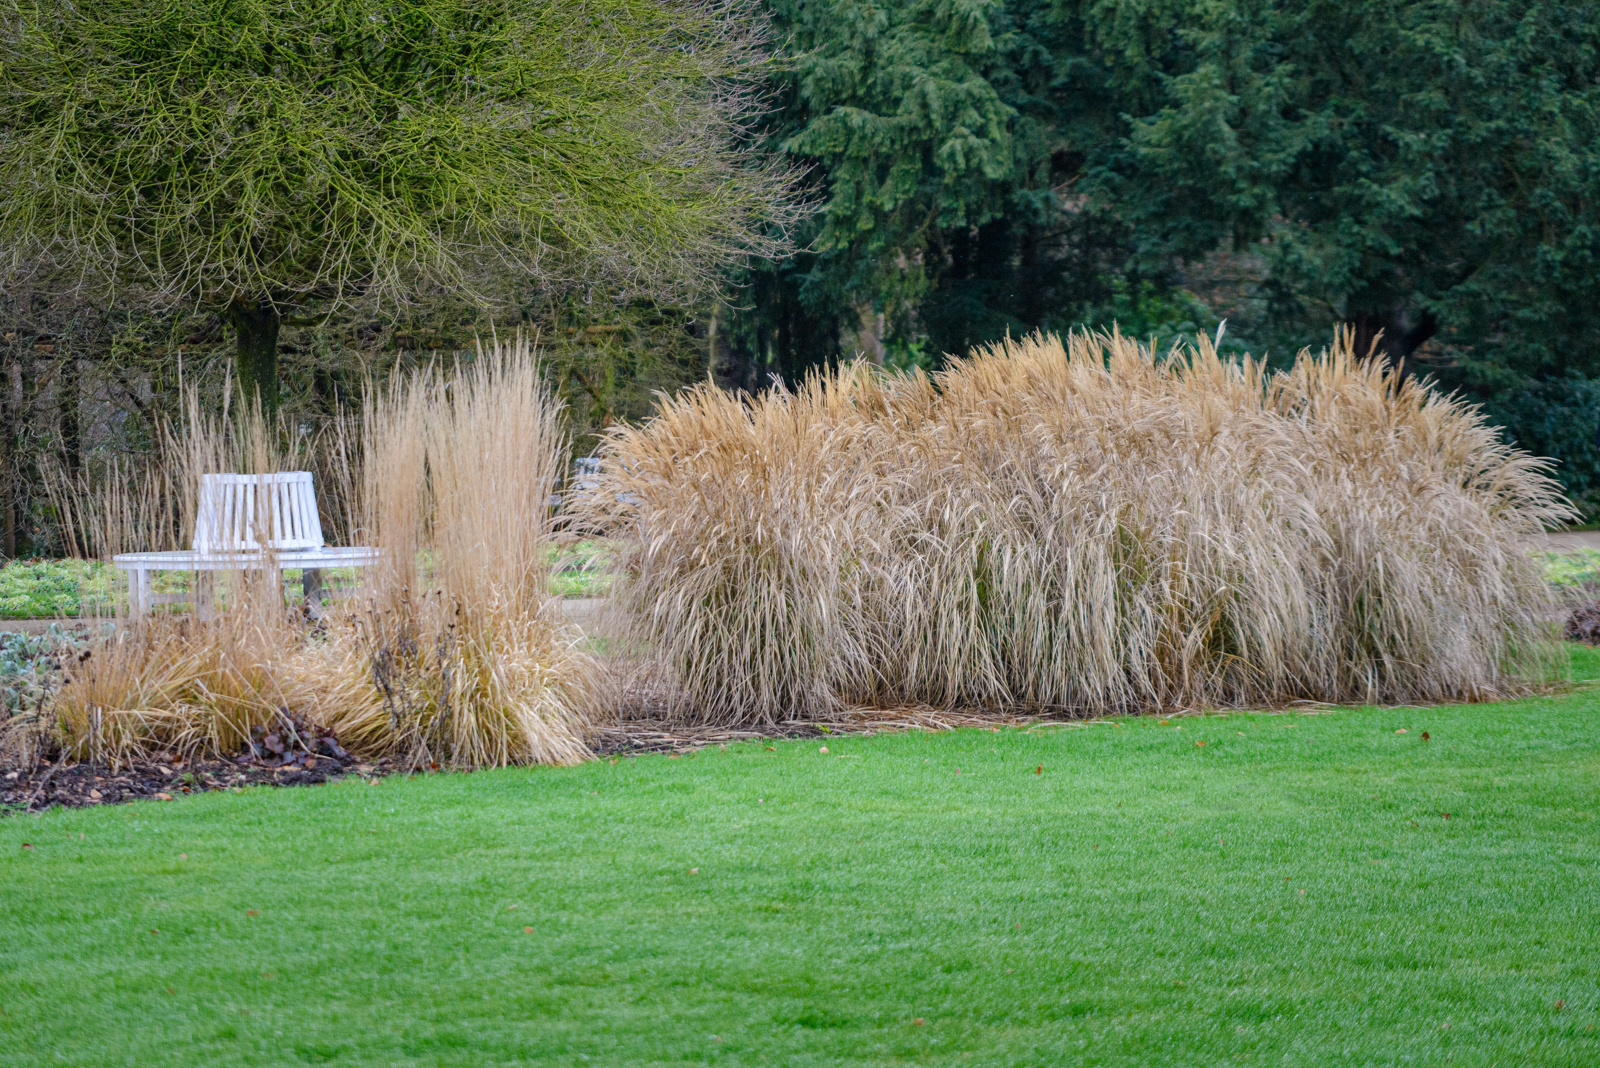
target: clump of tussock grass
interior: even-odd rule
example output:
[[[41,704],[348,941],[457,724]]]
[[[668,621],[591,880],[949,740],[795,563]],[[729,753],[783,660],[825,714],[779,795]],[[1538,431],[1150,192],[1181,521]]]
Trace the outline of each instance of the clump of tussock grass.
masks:
[[[327,639],[297,660],[303,698],[351,749],[400,755],[415,765],[489,766],[516,763],[571,764],[591,756],[585,740],[596,704],[595,667],[548,601],[553,525],[552,499],[569,450],[558,401],[546,386],[528,342],[521,340],[481,348],[475,361],[446,375],[431,367],[398,379],[366,399],[362,474],[365,529],[385,554],[359,598],[331,621]]]
[[[119,625],[72,664],[52,704],[53,737],[47,744],[13,731],[9,748],[52,746],[70,758],[117,766],[159,753],[228,754],[247,748],[254,727],[270,729],[295,715],[335,733],[350,750],[366,755],[399,755],[418,765],[484,766],[514,763],[573,763],[590,755],[584,739],[595,703],[594,666],[546,602],[551,556],[551,499],[567,448],[559,404],[544,384],[531,348],[522,340],[481,350],[470,366],[417,371],[370,390],[365,411],[310,441],[248,409],[207,416],[191,394],[185,426],[166,432],[158,459],[142,472],[115,470],[97,485],[64,485],[60,498],[75,509],[85,541],[104,552],[186,546],[196,523],[200,474],[223,471],[270,472],[306,466],[318,472],[318,493],[330,484],[353,537],[384,550],[356,598],[327,612],[315,628],[287,606],[276,571],[258,570],[226,574],[224,603],[209,619],[163,615]]]
[[[62,746],[71,759],[118,768],[159,753],[216,757],[246,750],[254,728],[272,729],[287,715],[282,670],[299,637],[276,620],[262,627],[260,620],[236,608],[213,620],[167,617],[123,628],[97,641],[67,665],[63,684],[52,704]]]
[[[55,744],[70,759],[121,767],[137,759],[170,752],[211,756],[237,752],[246,747],[253,727],[275,725],[285,713],[285,667],[305,638],[304,630],[288,610],[275,571],[207,573],[194,595],[207,600],[210,611],[185,617],[162,613],[137,621],[124,618],[66,663],[62,684],[50,703]],[[267,420],[256,405],[207,414],[191,389],[181,426],[163,426],[152,461],[140,468],[113,463],[98,479],[60,480],[55,491],[80,550],[93,546],[107,556],[116,552],[187,547],[195,528],[201,475],[214,472],[274,472],[288,469],[321,442],[304,442],[285,425]],[[224,596],[220,611],[214,605],[213,578]],[[271,524],[270,513],[257,518],[264,528]],[[298,453],[284,449],[284,442],[297,442]]]
[[[1314,701],[1397,702],[1486,699],[1548,678],[1558,667],[1547,638],[1550,592],[1522,546],[1528,537],[1572,514],[1541,461],[1508,447],[1471,407],[1351,353],[1349,337],[1277,374],[1255,361],[1225,362],[1206,341],[1163,358],[1116,334],[1037,337],[991,345],[934,377],[881,375],[857,364],[754,399],[704,387],[665,401],[648,425],[611,431],[589,518],[625,538],[618,597],[633,633],[677,674],[679,717],[732,724],[826,715],[845,705],[1023,706],[1097,713]]]

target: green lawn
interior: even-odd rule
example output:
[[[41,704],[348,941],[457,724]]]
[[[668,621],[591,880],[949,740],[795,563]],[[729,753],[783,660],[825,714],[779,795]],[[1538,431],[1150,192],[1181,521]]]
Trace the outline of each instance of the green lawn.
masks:
[[[1586,1065],[1600,1060],[1600,690],[1491,706],[1127,721],[1120,724],[850,738],[729,747],[684,757],[252,792],[0,820],[0,1059],[6,1066],[251,1064],[946,1065]],[[1579,676],[1600,676],[1600,654],[1575,650]]]

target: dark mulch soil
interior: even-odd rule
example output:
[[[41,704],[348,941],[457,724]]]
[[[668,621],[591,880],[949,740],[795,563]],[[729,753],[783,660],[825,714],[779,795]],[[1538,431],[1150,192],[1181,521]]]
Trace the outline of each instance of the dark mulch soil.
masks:
[[[289,716],[283,717],[287,728],[269,733],[258,731],[251,744],[254,752],[238,759],[185,759],[179,756],[126,766],[118,770],[87,764],[43,763],[32,769],[0,769],[0,815],[45,809],[57,805],[75,807],[147,800],[170,800],[179,795],[216,790],[238,790],[248,786],[289,786],[318,784],[353,775],[367,779],[397,773],[441,770],[436,763],[423,766],[388,758],[364,762],[343,750],[336,740]],[[1039,717],[1023,717],[999,712],[959,713],[929,709],[903,709],[894,711],[856,710],[824,723],[788,721],[750,730],[687,726],[664,721],[626,721],[596,729],[590,741],[601,759],[661,753],[674,758],[710,746],[739,742],[821,737],[913,729],[944,730],[960,727],[1017,727],[1040,721]]]
[[[114,771],[103,766],[42,764],[34,770],[18,769],[0,773],[0,811],[39,811],[55,805],[70,807],[120,803],[144,799],[169,800],[179,795],[217,790],[236,790],[253,785],[283,786],[319,784],[353,774],[368,778],[396,771],[391,761],[363,762],[349,758],[304,755],[292,763],[273,767],[230,760],[179,760],[137,764]]]
[[[1565,626],[1565,636],[1568,640],[1584,642],[1591,645],[1600,644],[1600,601],[1576,608],[1568,617]]]

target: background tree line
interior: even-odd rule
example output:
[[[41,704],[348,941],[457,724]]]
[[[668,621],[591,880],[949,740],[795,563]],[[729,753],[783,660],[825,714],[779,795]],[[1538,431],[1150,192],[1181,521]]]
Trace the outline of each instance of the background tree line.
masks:
[[[1212,330],[1223,317],[1234,346],[1285,360],[1346,322],[1389,357],[1475,398],[1526,447],[1561,460],[1559,475],[1592,514],[1600,504],[1600,316],[1600,9],[1589,3],[1492,0],[802,0],[768,0],[797,58],[778,81],[780,108],[765,128],[772,148],[815,163],[809,175],[825,205],[800,242],[804,253],[749,271],[725,363],[730,378],[750,386],[772,372],[788,377],[844,348],[924,364],[1010,332],[1112,323],[1141,336]]]
[[[1166,341],[1227,322],[1226,345],[1283,360],[1349,322],[1363,343],[1476,399],[1526,447],[1561,460],[1560,477],[1591,513],[1600,511],[1600,264],[1600,15],[1589,3],[1440,0],[1407,3],[1210,0],[803,0],[667,5],[648,0],[522,5],[496,0],[269,0],[249,8],[205,1],[115,0],[90,12],[55,0],[0,0],[0,242],[7,268],[0,297],[0,547],[11,556],[59,549],[41,479],[143,449],[176,406],[180,377],[219,401],[229,382],[271,390],[304,425],[360,400],[362,383],[393,368],[470,348],[473,336],[520,327],[535,332],[583,434],[648,413],[653,393],[705,379],[754,390],[856,352],[892,365],[929,367],[1007,332],[1105,325]]]

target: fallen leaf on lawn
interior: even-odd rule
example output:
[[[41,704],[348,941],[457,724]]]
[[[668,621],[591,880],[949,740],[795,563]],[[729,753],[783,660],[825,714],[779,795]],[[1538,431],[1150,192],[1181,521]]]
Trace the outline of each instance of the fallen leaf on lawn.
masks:
[[[164,989],[169,995],[177,993],[175,989],[169,986]]]
[[[187,853],[180,853],[179,858],[181,860],[187,860]]]
[[[1442,818],[1446,820],[1450,819],[1450,813],[1446,812],[1442,814]]]
[[[618,758],[612,758],[609,760],[609,764],[614,765],[618,763]]]
[[[154,935],[158,935],[160,933],[159,929],[150,929],[149,932]]]
[[[667,754],[669,759],[680,759],[680,755],[675,752]]]
[[[1163,719],[1158,720],[1158,725],[1169,725],[1171,720]]]
[[[1204,747],[1206,743],[1205,740],[1197,740],[1195,744],[1197,748],[1198,747]]]
[[[1304,896],[1306,892],[1304,888],[1302,888],[1298,891],[1300,896]]]
[[[819,748],[819,752],[825,754],[829,752],[828,746],[824,745]]]
[[[1404,734],[1408,733],[1408,728],[1399,728],[1394,731],[1394,733],[1399,734]]]
[[[960,768],[958,766],[955,770],[955,775],[959,775],[962,773]]]
[[[1043,767],[1040,763],[1035,770],[1036,775],[1042,775]]]
[[[259,911],[252,909],[246,911],[246,916],[259,916]]]
[[[1430,735],[1428,731],[1423,731],[1420,738],[1424,741],[1430,740]]]
[[[528,933],[529,934],[534,933],[534,928],[530,926],[525,926],[523,929],[524,933]]]
[[[697,875],[699,871],[698,867],[688,869],[688,874],[693,875]]]
[[[1554,1009],[1558,1012],[1563,1010],[1566,1004],[1564,1000],[1557,1000],[1554,1005]]]
[[[776,751],[774,746],[765,746],[765,751]]]
[[[918,1017],[913,1020],[913,1026],[921,1026],[925,1024],[924,1018]]]
[[[159,792],[154,795],[155,799],[162,801],[168,801],[172,800],[172,795],[164,792]]]
[[[30,850],[34,849],[33,843],[23,843],[21,848],[25,850]]]

